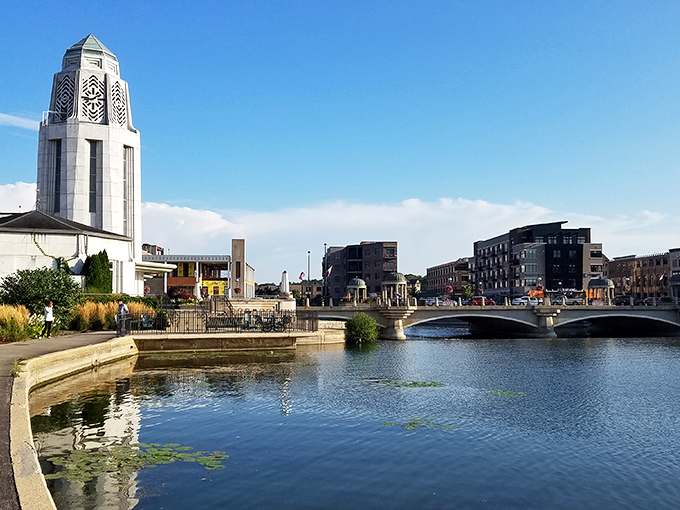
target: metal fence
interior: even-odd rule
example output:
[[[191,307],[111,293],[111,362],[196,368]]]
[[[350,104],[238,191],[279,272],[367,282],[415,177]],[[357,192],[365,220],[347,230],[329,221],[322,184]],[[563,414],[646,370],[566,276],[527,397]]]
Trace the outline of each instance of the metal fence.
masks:
[[[293,312],[255,311],[234,311],[230,313],[218,312],[208,312],[198,306],[190,309],[167,309],[159,310],[154,313],[130,314],[125,318],[118,321],[118,335],[162,332],[167,333],[216,333],[229,332],[236,333],[259,332],[309,332],[318,330],[318,313],[310,311]]]

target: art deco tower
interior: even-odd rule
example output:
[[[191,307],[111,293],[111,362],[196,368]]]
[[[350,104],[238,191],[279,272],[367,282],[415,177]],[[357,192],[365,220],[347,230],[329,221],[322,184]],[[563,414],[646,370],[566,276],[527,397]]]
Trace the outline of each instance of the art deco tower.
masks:
[[[141,259],[141,189],[140,134],[132,125],[128,84],[120,78],[119,62],[115,55],[91,34],[66,50],[61,69],[54,77],[49,111],[44,115],[39,134],[37,197],[38,210],[133,239],[130,260]]]

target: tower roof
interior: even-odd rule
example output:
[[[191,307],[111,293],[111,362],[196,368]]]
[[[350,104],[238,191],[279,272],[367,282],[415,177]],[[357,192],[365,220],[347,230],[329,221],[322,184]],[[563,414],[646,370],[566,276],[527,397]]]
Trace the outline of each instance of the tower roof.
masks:
[[[82,39],[66,50],[62,63],[62,72],[69,71],[79,68],[99,69],[119,76],[119,65],[117,57],[93,35],[91,34]]]
[[[105,54],[109,57],[117,61],[117,57],[92,34],[90,34],[67,49],[66,54],[67,55],[75,53],[84,53]]]

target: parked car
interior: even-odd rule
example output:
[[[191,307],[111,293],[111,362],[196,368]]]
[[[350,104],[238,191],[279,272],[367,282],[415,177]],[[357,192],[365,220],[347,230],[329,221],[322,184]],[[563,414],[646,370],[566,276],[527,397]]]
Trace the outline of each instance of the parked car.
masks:
[[[568,305],[583,305],[584,303],[582,298],[576,297],[571,297],[564,295],[559,295],[552,299],[552,303],[563,305],[563,306]]]
[[[616,295],[613,299],[612,303],[617,306],[631,306],[639,303],[633,296],[629,295]]]
[[[475,296],[469,301],[469,305],[474,306],[482,306],[483,303],[484,305],[485,306],[494,306],[497,304],[492,300],[483,296]]]
[[[528,296],[519,296],[512,299],[511,304],[517,306],[525,306],[529,305],[532,306],[536,306],[542,304],[543,300],[539,298]]]
[[[652,306],[663,305],[676,304],[677,302],[676,298],[666,296],[662,297],[649,297],[644,299],[642,303],[645,306]]]

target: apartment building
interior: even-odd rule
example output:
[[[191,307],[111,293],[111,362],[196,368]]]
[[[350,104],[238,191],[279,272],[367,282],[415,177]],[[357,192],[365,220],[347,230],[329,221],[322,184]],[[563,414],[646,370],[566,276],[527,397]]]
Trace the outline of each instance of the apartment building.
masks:
[[[365,242],[355,245],[349,245],[342,247],[329,247],[322,260],[322,273],[324,277],[325,296],[338,300],[347,296],[347,283],[354,278],[362,279],[366,283],[368,295],[381,293],[381,283],[387,274],[396,272],[398,268],[397,263],[398,257],[396,241],[382,242]]]
[[[630,255],[613,258],[608,264],[608,274],[615,286],[615,293],[630,295],[638,299],[643,299],[649,297],[661,297],[671,295],[669,282],[671,277],[676,274],[680,274],[680,249],[674,249],[667,252],[651,254],[640,256]]]
[[[462,294],[463,288],[469,284],[469,257],[464,257],[456,260],[435,266],[426,269],[427,287],[426,291],[435,293],[438,295],[444,295],[447,291],[447,287],[450,286],[454,295],[458,295]]]
[[[604,271],[603,266],[602,243],[591,243],[590,228],[563,229],[565,221],[531,225],[513,229],[508,232],[489,239],[475,242],[473,246],[474,256],[470,266],[470,277],[474,292],[500,299],[526,294],[531,290],[549,290],[558,291],[564,289],[582,290],[587,288],[588,282],[593,278],[601,277]]]

